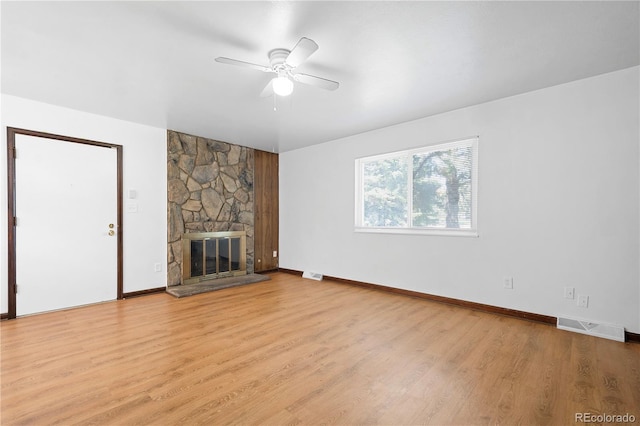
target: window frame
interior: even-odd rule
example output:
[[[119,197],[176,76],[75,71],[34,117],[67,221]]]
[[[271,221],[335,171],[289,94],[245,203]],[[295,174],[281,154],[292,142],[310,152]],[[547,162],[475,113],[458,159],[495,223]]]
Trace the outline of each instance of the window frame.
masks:
[[[478,237],[478,154],[479,136],[473,136],[446,142],[437,143],[416,148],[364,157],[355,159],[355,209],[354,232],[372,233],[403,234]],[[472,156],[471,175],[471,227],[462,229],[458,228],[412,227],[413,197],[413,164],[412,157],[416,154],[426,154],[437,151],[444,151],[459,147],[471,147]],[[364,177],[364,165],[369,162],[397,158],[408,158],[408,193],[407,201],[408,225],[391,227],[379,226],[364,226],[364,193],[363,189]]]

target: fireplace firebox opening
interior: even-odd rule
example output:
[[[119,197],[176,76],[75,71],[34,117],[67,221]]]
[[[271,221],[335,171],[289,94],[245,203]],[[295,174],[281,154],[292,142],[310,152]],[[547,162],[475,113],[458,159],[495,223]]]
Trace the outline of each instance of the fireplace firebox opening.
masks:
[[[247,274],[246,267],[246,231],[227,231],[222,232],[188,233],[182,235],[183,254],[182,271],[182,284],[191,284],[223,277],[243,275]]]

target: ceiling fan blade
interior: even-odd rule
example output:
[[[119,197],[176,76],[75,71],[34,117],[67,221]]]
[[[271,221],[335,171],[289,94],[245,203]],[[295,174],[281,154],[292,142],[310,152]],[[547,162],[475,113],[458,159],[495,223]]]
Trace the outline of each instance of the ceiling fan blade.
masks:
[[[321,88],[327,90],[336,90],[339,86],[338,82],[314,76],[300,73],[298,73],[293,75],[294,80],[301,83]]]
[[[274,72],[271,68],[264,66],[256,64],[246,62],[232,59],[224,57],[216,57],[215,61],[220,63],[233,65],[250,68],[258,70],[264,72]]]
[[[271,79],[262,91],[260,95],[260,97],[268,97],[274,95],[273,84],[273,79]]]
[[[294,68],[298,66],[308,58],[312,54],[318,49],[318,45],[312,40],[304,37],[299,40],[299,41],[286,58],[285,62],[289,65]]]

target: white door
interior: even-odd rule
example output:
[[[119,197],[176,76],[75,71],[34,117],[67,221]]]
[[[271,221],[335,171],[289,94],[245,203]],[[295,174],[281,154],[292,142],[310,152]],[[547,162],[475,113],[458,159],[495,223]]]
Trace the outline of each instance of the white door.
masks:
[[[116,299],[117,295],[117,171],[117,149],[17,134],[15,140],[16,154],[15,167],[16,254],[16,315],[24,315]]]

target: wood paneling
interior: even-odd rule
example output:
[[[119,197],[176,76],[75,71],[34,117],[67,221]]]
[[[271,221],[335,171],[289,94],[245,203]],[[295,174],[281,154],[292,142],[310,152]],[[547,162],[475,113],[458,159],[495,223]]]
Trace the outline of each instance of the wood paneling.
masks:
[[[273,273],[270,281],[178,299],[162,293],[2,322],[1,409],[2,425],[29,424],[181,425],[190,424],[439,424],[514,424],[543,425],[575,424],[575,413],[640,415],[640,345],[613,341],[559,330],[552,326],[386,292],[327,281],[318,282],[283,273]]]
[[[274,257],[273,252],[278,250],[279,217],[278,213],[279,205],[278,155],[257,150],[254,153],[254,215],[254,270],[257,272],[273,270],[278,268],[278,256]]]

